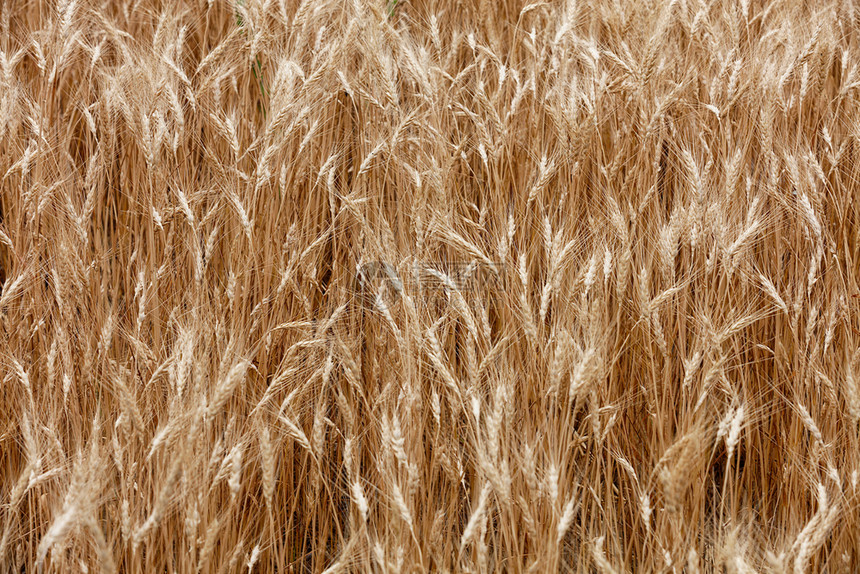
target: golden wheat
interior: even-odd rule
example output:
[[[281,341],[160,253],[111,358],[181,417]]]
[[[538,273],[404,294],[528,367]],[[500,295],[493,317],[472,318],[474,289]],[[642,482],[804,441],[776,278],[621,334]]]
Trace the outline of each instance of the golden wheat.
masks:
[[[0,0],[0,381],[0,572],[224,573],[229,572],[853,572],[860,569],[860,382],[860,35],[853,0],[446,1],[408,0]]]

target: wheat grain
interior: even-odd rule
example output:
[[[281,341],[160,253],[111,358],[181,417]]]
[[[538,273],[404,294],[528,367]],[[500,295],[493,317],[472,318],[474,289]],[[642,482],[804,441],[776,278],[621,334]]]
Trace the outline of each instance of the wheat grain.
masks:
[[[0,359],[6,408],[0,413],[1,563],[12,571],[235,572],[389,572],[794,571],[849,570],[860,553],[856,535],[860,396],[858,385],[857,120],[860,114],[858,33],[850,3],[714,1],[477,3],[307,0],[178,0],[166,11],[145,0],[24,2],[0,11]]]

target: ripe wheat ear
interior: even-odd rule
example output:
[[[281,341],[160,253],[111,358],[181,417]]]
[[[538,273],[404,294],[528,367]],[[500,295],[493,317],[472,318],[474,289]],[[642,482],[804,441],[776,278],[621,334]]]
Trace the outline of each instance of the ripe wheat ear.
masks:
[[[461,572],[853,572],[860,561],[858,483],[860,475],[860,188],[858,30],[852,1],[673,0],[641,2],[386,0],[0,0],[0,386],[0,572],[232,573]]]

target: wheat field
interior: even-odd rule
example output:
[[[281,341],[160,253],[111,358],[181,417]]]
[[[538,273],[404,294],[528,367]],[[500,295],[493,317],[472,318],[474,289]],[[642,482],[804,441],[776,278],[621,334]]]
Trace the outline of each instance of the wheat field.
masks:
[[[860,563],[860,11],[853,0],[545,0],[1,0],[0,25],[0,572],[162,573],[667,572],[857,572]]]

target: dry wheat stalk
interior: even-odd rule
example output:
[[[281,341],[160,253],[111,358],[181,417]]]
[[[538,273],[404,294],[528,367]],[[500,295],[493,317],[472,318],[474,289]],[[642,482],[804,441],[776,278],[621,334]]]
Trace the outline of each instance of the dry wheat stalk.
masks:
[[[840,0],[596,2],[327,0],[25,1],[0,3],[0,372],[5,407],[0,415],[0,562],[8,571],[199,572],[450,572],[849,571],[860,559],[857,536],[860,420],[860,194],[858,190],[860,91],[859,35],[851,3]]]

